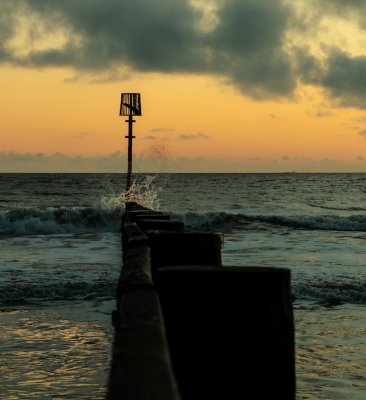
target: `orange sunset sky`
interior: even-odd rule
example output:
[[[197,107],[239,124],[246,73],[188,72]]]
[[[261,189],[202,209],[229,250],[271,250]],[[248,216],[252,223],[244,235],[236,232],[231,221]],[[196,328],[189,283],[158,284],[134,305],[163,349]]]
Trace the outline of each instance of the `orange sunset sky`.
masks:
[[[134,167],[138,172],[366,172],[366,23],[366,1],[316,0],[173,0],[93,0],[27,0],[0,0],[1,13],[0,20],[0,172],[125,172],[127,125],[119,114],[120,92],[141,92],[143,116],[135,118]]]

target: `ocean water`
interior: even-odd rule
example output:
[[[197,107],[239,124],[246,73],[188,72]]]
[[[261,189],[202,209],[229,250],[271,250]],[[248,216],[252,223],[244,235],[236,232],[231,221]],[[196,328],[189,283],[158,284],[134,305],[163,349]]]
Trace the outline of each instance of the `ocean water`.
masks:
[[[157,174],[154,179],[137,175],[136,193],[150,206],[161,208],[193,229],[218,231],[224,234],[223,264],[229,266],[268,266],[283,267],[291,269],[296,338],[297,399],[345,399],[360,400],[366,397],[366,174]],[[113,333],[110,314],[115,306],[115,289],[121,266],[121,250],[119,233],[125,176],[121,174],[0,174],[0,399],[103,399],[105,395]]]

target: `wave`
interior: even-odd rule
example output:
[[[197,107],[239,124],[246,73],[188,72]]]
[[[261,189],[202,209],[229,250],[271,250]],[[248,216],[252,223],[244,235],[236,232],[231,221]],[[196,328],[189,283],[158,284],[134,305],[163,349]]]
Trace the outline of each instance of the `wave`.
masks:
[[[0,285],[0,303],[5,304],[16,304],[28,302],[36,302],[62,300],[86,300],[98,298],[115,298],[116,282],[101,282],[99,281],[95,283],[87,282],[63,282],[58,281],[47,284],[29,283],[6,284]]]
[[[18,236],[16,235],[61,234],[91,232],[117,232],[120,228],[120,219],[123,210],[119,210],[115,207],[64,207],[32,208],[21,208],[4,211],[0,211],[0,235]],[[248,215],[240,213],[215,212],[199,213],[188,212],[183,214],[172,214],[173,218],[184,222],[187,228],[200,229],[254,229],[265,229],[269,226],[281,226],[296,229],[319,230],[355,231],[366,231],[366,215],[337,216],[333,215],[308,216],[304,215],[293,216],[273,215]]]
[[[309,203],[307,204],[311,207],[329,210],[342,211],[347,211],[352,212],[357,211],[366,211],[366,208],[362,207],[342,207],[336,206],[338,207],[332,206],[321,205],[317,204]]]
[[[36,282],[32,282],[0,285],[0,304],[19,304],[37,302],[64,300],[87,300],[99,298],[110,299],[115,298],[117,281],[102,281],[98,280],[97,282],[73,281],[59,282],[51,282],[47,284],[40,284]],[[362,282],[292,282],[292,293],[294,298],[297,299],[316,301],[325,305],[336,305],[344,303],[359,304],[366,304],[366,284]]]
[[[114,209],[95,207],[49,207],[44,209],[38,208],[26,208],[14,209],[0,212],[0,235],[24,235],[77,233],[88,232],[100,232],[117,231],[120,227],[120,218],[121,212]]]
[[[245,226],[249,229],[254,224],[262,224],[288,227],[295,229],[320,230],[353,231],[366,231],[366,215],[337,216],[333,215],[309,216],[304,215],[296,216],[266,215],[257,215],[233,214],[224,212],[194,213],[193,212],[173,216],[184,222],[186,226],[194,229],[213,228],[236,228]]]
[[[317,282],[304,282],[294,283],[292,286],[293,293],[295,298],[302,299],[313,300],[330,305],[336,305],[340,303],[366,304],[366,282]]]
[[[322,216],[297,216],[293,217],[275,216],[269,216],[257,217],[258,220],[272,224],[286,226],[294,228],[314,230],[326,230],[349,231],[366,231],[366,215],[354,215],[346,217],[327,215]]]

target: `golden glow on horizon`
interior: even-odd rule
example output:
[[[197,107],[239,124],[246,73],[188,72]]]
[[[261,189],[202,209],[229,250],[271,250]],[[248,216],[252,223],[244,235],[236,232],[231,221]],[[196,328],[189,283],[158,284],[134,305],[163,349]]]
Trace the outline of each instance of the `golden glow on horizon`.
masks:
[[[91,84],[86,80],[65,83],[65,77],[72,76],[72,72],[61,69],[37,71],[6,68],[0,76],[0,83],[6,96],[1,97],[0,104],[2,112],[0,145],[1,151],[14,151],[18,153],[37,153],[93,156],[110,154],[119,151],[126,152],[126,142],[124,138],[128,126],[118,114],[120,92],[141,92],[143,116],[136,118],[134,129],[137,138],[134,142],[134,153],[148,155],[152,146],[161,146],[168,158],[187,157],[191,158],[238,159],[329,159],[352,160],[366,156],[366,139],[359,134],[366,125],[362,120],[363,112],[355,109],[331,109],[318,89],[304,87],[295,101],[270,101],[256,102],[244,97],[229,86],[217,82],[214,77],[196,76],[165,76],[156,74],[136,75],[125,82],[117,83]]]

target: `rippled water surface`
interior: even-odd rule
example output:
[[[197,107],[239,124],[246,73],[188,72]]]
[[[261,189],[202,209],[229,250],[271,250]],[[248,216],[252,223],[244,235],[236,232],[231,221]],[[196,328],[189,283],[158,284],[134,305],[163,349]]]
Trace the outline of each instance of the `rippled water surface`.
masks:
[[[1,384],[0,392],[1,398],[10,400],[14,399],[48,399],[52,398],[75,399],[105,399],[105,388],[110,356],[111,341],[113,332],[110,323],[110,311],[114,305],[114,301],[105,301],[98,299],[97,301],[47,302],[47,304],[14,306],[0,312],[0,330],[1,334],[0,351],[1,356],[0,371]]]
[[[214,230],[224,233],[225,245],[222,254],[224,265],[245,266],[277,266],[291,269],[296,336],[297,399],[365,399],[366,351],[366,174],[162,174],[141,185],[156,207],[160,201],[161,209],[184,221],[187,229]],[[125,183],[123,174],[0,174],[0,382],[0,399],[103,399],[105,394],[113,332],[109,313],[114,309],[115,288],[121,267],[121,252],[119,235],[120,219],[123,209],[120,194]]]

